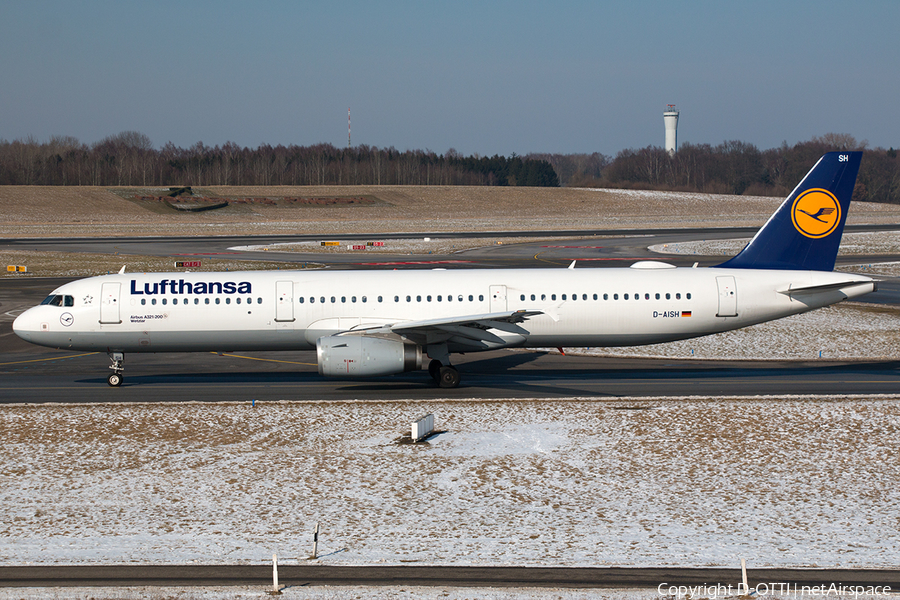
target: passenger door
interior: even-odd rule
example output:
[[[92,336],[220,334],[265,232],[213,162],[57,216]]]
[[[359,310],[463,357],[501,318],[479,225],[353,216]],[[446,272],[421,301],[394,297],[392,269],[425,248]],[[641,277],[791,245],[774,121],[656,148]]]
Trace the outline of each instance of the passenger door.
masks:
[[[100,313],[100,324],[120,324],[121,322],[119,303],[121,284],[117,282],[107,282],[102,284],[101,292]]]
[[[718,276],[716,278],[718,289],[718,317],[732,317],[737,316],[737,304],[735,280],[734,276]]]

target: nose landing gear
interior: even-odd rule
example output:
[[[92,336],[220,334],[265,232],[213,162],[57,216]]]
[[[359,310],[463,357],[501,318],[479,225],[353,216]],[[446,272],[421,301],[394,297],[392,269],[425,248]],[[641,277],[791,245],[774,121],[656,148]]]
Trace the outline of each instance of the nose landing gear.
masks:
[[[123,381],[124,361],[124,353],[120,352],[108,352],[108,355],[112,363],[109,368],[113,370],[113,373],[109,374],[107,381],[110,387],[120,387]]]

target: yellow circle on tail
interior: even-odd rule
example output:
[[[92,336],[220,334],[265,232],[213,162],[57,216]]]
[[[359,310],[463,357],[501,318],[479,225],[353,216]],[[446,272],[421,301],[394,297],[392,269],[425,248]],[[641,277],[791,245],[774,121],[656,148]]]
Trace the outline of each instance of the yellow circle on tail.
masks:
[[[836,197],[829,191],[818,188],[812,188],[800,194],[794,202],[791,214],[793,223],[798,232],[807,237],[815,239],[826,237],[836,229],[841,219],[841,206]]]

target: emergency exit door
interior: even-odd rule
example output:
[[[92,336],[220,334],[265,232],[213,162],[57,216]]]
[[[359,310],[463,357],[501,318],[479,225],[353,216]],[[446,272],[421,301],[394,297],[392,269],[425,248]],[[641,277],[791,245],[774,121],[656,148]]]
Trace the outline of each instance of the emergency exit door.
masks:
[[[294,322],[293,292],[293,281],[276,281],[276,313],[275,320],[278,322]]]

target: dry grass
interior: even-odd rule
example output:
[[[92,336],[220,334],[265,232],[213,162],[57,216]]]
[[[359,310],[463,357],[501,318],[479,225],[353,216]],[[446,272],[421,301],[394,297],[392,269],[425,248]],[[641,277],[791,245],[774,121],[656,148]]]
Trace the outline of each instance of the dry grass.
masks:
[[[777,206],[781,199],[741,196],[564,188],[389,186],[210,187],[205,190],[227,197],[321,197],[370,196],[382,202],[375,206],[270,206],[248,205],[240,211],[225,210],[190,213],[159,214],[101,187],[0,186],[0,213],[4,214],[0,235],[14,237],[146,235],[180,235],[298,233],[524,230],[541,229],[719,226],[760,226]],[[861,203],[854,206],[850,222],[894,222],[900,219],[899,206]]]

